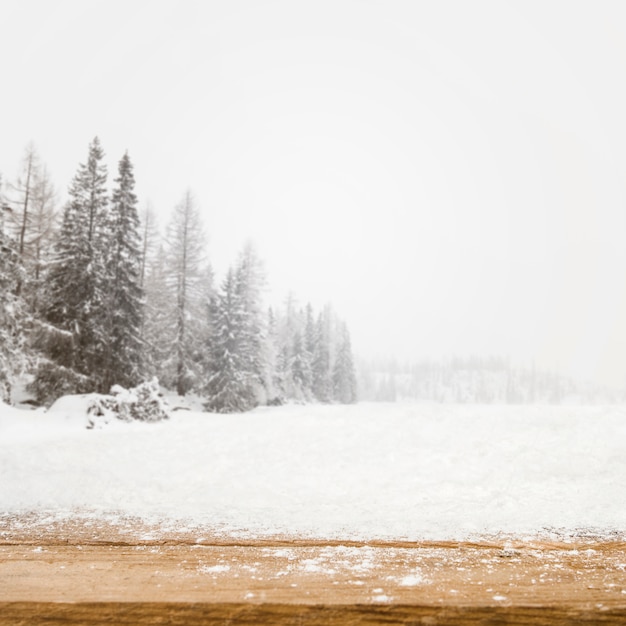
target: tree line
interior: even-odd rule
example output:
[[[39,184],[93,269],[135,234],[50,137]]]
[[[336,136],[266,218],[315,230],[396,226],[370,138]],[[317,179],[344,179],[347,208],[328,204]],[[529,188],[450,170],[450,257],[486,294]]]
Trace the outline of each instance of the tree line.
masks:
[[[0,226],[0,287],[4,296],[0,308],[0,398],[9,402],[12,386],[19,377],[29,377],[29,389],[37,403],[48,404],[62,395],[93,392],[108,393],[113,385],[132,387],[152,377],[180,395],[195,393],[204,398],[205,409],[217,412],[245,411],[261,403],[279,404],[287,400],[352,403],[356,401],[356,379],[348,328],[328,306],[316,313],[310,305],[299,307],[291,295],[281,310],[265,309],[262,296],[266,285],[262,262],[251,243],[246,245],[219,284],[215,285],[200,213],[191,191],[186,191],[173,210],[164,236],[159,232],[153,210],[147,209],[139,216],[133,165],[127,152],[121,157],[110,192],[103,148],[97,137],[90,143],[86,162],[80,164],[69,188],[69,199],[58,213],[55,189],[33,146],[27,148],[19,177],[2,192]]]
[[[417,362],[400,362],[394,359],[381,359],[359,363],[359,386],[362,400],[387,402],[412,401],[439,403],[490,404],[558,404],[565,403],[588,404],[615,403],[624,402],[624,390],[611,389],[575,380],[569,377],[533,366],[514,365],[509,358],[500,356],[471,356],[466,358],[428,359]]]

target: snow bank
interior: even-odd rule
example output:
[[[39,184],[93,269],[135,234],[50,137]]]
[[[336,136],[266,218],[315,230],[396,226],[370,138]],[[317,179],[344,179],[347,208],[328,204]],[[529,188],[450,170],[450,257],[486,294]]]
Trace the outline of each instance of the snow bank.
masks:
[[[10,513],[40,511],[65,516],[78,511],[95,515],[118,513],[140,516],[151,522],[180,520],[187,524],[207,525],[215,531],[244,536],[284,533],[329,538],[462,539],[485,533],[536,534],[547,528],[574,531],[582,528],[597,532],[626,531],[626,412],[624,408],[427,406],[413,405],[293,406],[262,408],[243,415],[220,415],[177,410],[169,421],[153,423],[115,421],[98,430],[86,430],[77,398],[66,400],[49,412],[17,410],[0,404],[0,510]]]

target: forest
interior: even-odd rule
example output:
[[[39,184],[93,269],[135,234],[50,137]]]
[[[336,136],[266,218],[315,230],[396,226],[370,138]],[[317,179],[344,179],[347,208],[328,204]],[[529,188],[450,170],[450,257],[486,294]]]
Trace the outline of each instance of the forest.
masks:
[[[395,358],[382,358],[358,361],[360,400],[379,402],[410,402],[456,404],[585,404],[590,405],[623,403],[626,398],[624,390],[613,388],[575,379],[570,376],[537,366],[533,363],[526,365],[512,362],[510,358],[501,356],[476,356],[433,359],[403,362]]]
[[[356,377],[349,330],[328,305],[316,312],[310,304],[302,308],[291,295],[281,308],[266,308],[263,298],[267,283],[262,261],[252,243],[246,244],[218,284],[213,273],[201,213],[190,190],[185,191],[161,234],[154,212],[148,208],[140,212],[132,161],[127,153],[121,157],[111,188],[103,148],[97,136],[89,145],[86,161],[78,166],[62,208],[50,174],[33,145],[27,146],[16,181],[0,181],[0,292],[0,400],[10,402],[17,382],[27,380],[27,391],[36,405],[49,405],[62,395],[92,393],[108,394],[115,385],[130,389],[155,377],[163,387],[182,396],[193,393],[203,398],[205,410],[222,413],[247,411],[260,404],[281,404],[285,401],[354,403],[357,399]]]

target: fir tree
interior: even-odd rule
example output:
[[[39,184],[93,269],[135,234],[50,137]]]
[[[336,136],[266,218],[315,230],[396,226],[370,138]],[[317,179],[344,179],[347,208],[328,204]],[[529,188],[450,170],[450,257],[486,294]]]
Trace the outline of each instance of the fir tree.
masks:
[[[57,238],[48,273],[45,301],[42,305],[42,311],[46,324],[40,325],[38,335],[41,347],[47,357],[38,367],[34,387],[39,399],[48,401],[63,393],[86,391],[101,387],[100,364],[106,348],[106,288],[105,263],[107,242],[106,231],[107,220],[106,167],[102,162],[104,156],[99,140],[95,138],[89,148],[88,161],[81,164],[69,190],[70,200],[65,207],[60,231]]]
[[[305,318],[304,343],[306,351],[308,354],[310,359],[312,360],[316,347],[317,336],[316,332],[314,314],[312,305],[308,302],[305,312]]]
[[[311,396],[311,385],[312,379],[310,354],[307,351],[305,342],[300,331],[296,331],[293,342],[292,355],[290,368],[291,370],[291,376],[295,386],[296,398],[301,401],[309,400]]]
[[[236,295],[241,308],[237,335],[241,374],[246,377],[248,386],[252,389],[256,388],[258,394],[267,379],[266,368],[267,368],[265,344],[266,336],[261,306],[261,292],[265,284],[265,278],[261,262],[252,245],[248,242],[240,255],[235,272],[235,283]]]
[[[126,152],[119,163],[119,172],[115,188],[112,195],[110,211],[108,215],[108,250],[106,256],[105,276],[106,306],[106,333],[108,337],[102,368],[102,391],[107,393],[114,382],[128,388],[137,384],[141,376],[141,331],[143,312],[143,296],[140,284],[141,255],[139,231],[139,222],[136,205],[137,199],[133,189],[135,184],[132,164]]]
[[[242,300],[238,292],[235,272],[231,269],[227,274],[217,295],[212,301],[211,310],[212,333],[210,345],[211,357],[209,374],[205,388],[206,401],[205,408],[210,411],[221,413],[241,412],[251,409],[256,403],[253,389],[250,384],[249,374],[246,370],[246,362],[241,349],[241,335],[244,313]]]
[[[150,266],[156,261],[155,256],[160,246],[160,240],[156,216],[150,204],[147,204],[140,218],[141,230],[141,255],[140,278],[140,288],[144,289],[147,276]]]
[[[279,359],[277,339],[277,328],[276,319],[272,308],[270,307],[267,313],[265,352],[264,358],[266,367],[264,387],[267,391],[267,404],[281,404],[284,399],[284,388],[283,384],[282,373],[279,369]]]
[[[209,379],[205,389],[207,396],[206,408],[219,412],[230,412],[247,410],[257,405],[263,390],[267,399],[274,389],[269,383],[271,376],[267,370],[266,336],[261,309],[260,298],[264,280],[261,264],[252,246],[248,244],[240,255],[236,267],[230,270],[223,283],[218,297],[213,299],[210,311],[212,330],[210,342]]]
[[[17,376],[25,370],[28,362],[26,351],[25,334],[25,327],[27,320],[26,310],[21,297],[18,293],[18,287],[23,279],[23,270],[20,260],[18,243],[5,230],[5,214],[10,213],[10,209],[4,203],[0,196],[0,292],[2,296],[0,300],[0,401],[9,402],[11,398],[11,389]]]
[[[167,384],[171,375],[171,353],[175,344],[174,308],[172,304],[173,300],[167,281],[167,266],[164,249],[161,245],[153,261],[148,268],[144,282],[145,301],[144,320],[142,331],[143,361],[147,377],[157,377],[163,384]]]
[[[344,404],[348,404],[356,402],[357,398],[356,383],[356,378],[353,361],[350,338],[347,328],[344,323],[341,329],[339,345],[338,346],[332,375],[333,391],[334,400]]]
[[[331,384],[329,313],[328,309],[319,314],[315,328],[314,348],[312,358],[312,382],[313,394],[318,401],[326,403],[331,401],[332,397],[332,382]]]
[[[168,290],[166,255],[162,239],[160,236],[155,215],[150,205],[146,205],[141,217],[141,252],[140,287],[144,294],[144,306],[141,330],[141,339],[143,348],[142,359],[147,377],[155,377],[164,382],[167,376],[161,369],[166,360],[166,348],[174,343],[172,331],[173,320],[172,311],[172,297]]]

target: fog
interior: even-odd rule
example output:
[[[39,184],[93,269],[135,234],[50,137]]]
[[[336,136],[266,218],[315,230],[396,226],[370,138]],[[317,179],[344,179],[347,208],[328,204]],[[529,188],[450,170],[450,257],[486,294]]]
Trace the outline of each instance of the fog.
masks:
[[[219,278],[246,240],[253,239],[267,267],[271,301],[282,301],[289,289],[318,306],[329,300],[350,325],[355,352],[364,357],[392,355],[402,359],[497,353],[604,384],[623,386],[626,378],[626,6],[621,2],[441,2],[326,1],[318,2],[125,2],[4,0],[0,54],[3,62],[0,128],[0,169],[4,180],[15,178],[26,144],[33,140],[63,198],[91,139],[98,134],[108,157],[110,179],[125,149],[133,160],[141,205],[150,202],[164,222],[187,188],[191,188],[205,218],[209,255]]]

